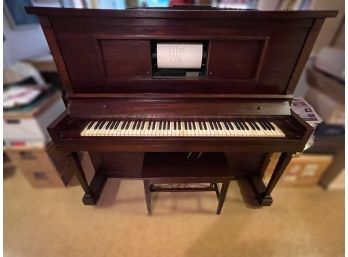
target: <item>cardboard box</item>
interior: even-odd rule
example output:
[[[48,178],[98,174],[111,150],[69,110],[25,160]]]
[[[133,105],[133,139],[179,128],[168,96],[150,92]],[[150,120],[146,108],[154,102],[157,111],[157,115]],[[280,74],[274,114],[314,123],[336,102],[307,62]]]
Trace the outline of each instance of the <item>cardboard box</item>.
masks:
[[[52,143],[48,143],[45,148],[31,148],[25,147],[7,148],[6,152],[12,161],[21,171],[30,184],[34,187],[62,187],[67,185],[70,181],[74,173],[74,169],[77,169],[76,165],[70,155],[57,150]]]
[[[343,169],[338,176],[328,185],[327,189],[330,190],[344,190],[345,188],[345,173]]]
[[[284,172],[280,179],[278,183],[281,186],[297,187],[300,186],[316,186],[319,181],[321,177],[328,167],[333,159],[333,155],[315,154],[303,154],[296,158],[293,158]],[[280,154],[276,153],[271,158],[271,160],[267,168],[265,173],[264,180],[267,183],[271,177],[273,171],[279,158]]]
[[[49,135],[47,131],[47,127],[52,120],[64,111],[65,107],[63,102],[59,93],[54,93],[41,101],[39,105],[34,107],[27,111],[8,111],[4,112],[4,121],[3,130],[4,140],[7,145],[21,145],[23,146],[33,144],[37,144],[37,142],[48,142],[50,139]]]
[[[310,103],[325,122],[330,123],[344,125],[344,106],[345,102],[344,95],[345,88],[343,83],[323,73],[312,68],[308,68],[306,73],[307,77],[307,81],[310,86],[306,94],[305,99]]]

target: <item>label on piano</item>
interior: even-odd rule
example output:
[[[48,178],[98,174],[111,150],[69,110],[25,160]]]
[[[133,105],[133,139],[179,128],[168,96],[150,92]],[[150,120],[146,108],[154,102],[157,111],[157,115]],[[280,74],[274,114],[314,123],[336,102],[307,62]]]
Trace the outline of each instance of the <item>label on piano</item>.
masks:
[[[182,44],[180,43],[176,44],[162,43],[157,45],[157,62],[158,68],[177,68],[200,69],[202,64],[203,50],[203,44]]]

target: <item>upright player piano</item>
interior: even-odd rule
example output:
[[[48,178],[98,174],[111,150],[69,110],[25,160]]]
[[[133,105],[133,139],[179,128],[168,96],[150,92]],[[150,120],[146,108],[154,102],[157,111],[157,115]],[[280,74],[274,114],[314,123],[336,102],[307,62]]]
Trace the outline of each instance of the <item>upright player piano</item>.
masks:
[[[27,7],[27,13],[37,15],[58,69],[63,85],[63,95],[67,108],[48,128],[49,132],[56,147],[71,154],[80,168],[76,175],[85,192],[83,204],[96,204],[101,194],[107,178],[136,179],[144,180],[148,211],[151,212],[149,191],[207,190],[215,190],[219,199],[217,214],[220,213],[230,179],[245,179],[249,182],[259,204],[263,206],[272,204],[271,192],[294,154],[302,151],[313,129],[289,109],[295,87],[325,18],[337,16],[337,11],[272,11],[184,8],[109,10],[71,9]],[[79,152],[89,152],[96,172],[90,184],[86,179],[79,157]],[[265,165],[274,151],[282,153],[270,180],[266,186],[262,180]],[[200,182],[211,183],[203,188],[176,186],[172,184]],[[217,185],[218,181],[224,184],[219,192]]]

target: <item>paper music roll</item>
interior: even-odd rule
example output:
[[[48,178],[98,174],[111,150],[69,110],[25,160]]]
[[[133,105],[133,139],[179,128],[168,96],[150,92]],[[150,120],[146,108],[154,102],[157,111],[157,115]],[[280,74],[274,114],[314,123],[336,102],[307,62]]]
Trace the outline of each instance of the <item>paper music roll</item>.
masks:
[[[157,45],[157,62],[158,68],[194,68],[199,69],[201,68],[203,52],[203,44],[174,44],[162,43]]]

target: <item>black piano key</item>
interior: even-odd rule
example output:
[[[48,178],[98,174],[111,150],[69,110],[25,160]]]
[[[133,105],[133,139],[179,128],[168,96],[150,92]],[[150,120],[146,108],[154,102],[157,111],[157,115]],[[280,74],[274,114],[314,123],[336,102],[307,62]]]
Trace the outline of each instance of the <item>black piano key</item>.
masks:
[[[102,121],[99,125],[97,129],[101,129],[104,125],[106,121]]]
[[[138,122],[139,121],[135,121],[133,124],[132,128],[130,129],[135,130],[136,126]]]
[[[156,125],[156,122],[154,120],[152,123],[152,130],[154,130]]]
[[[205,122],[201,122],[203,123],[204,130],[207,130],[207,127]]]
[[[252,121],[252,122],[257,130],[260,130],[260,128],[256,122]]]
[[[249,129],[248,125],[244,122],[241,122],[246,130],[250,130]]]
[[[108,130],[112,122],[113,121],[108,121],[110,122],[106,125],[105,129]]]
[[[188,122],[188,126],[189,130],[192,130],[192,127],[191,122]]]
[[[226,129],[227,130],[229,130],[230,129],[228,125],[227,126],[227,122],[223,122],[224,126]]]
[[[216,130],[220,130],[219,129],[217,122],[214,121],[213,123],[215,127]]]
[[[111,121],[109,124],[107,129],[111,130],[113,128],[115,121]]]
[[[181,130],[181,122],[179,120],[178,125],[179,130]]]
[[[141,128],[141,130],[143,130],[145,125],[145,121],[142,121]]]
[[[95,122],[96,121],[91,121],[89,125],[88,124],[87,129],[90,129],[93,125]]]
[[[127,121],[124,121],[121,127],[121,129],[124,129],[127,123]]]
[[[241,130],[241,127],[240,127],[238,122],[234,122],[237,128],[237,130]]]
[[[222,128],[219,122],[215,122],[215,124],[218,130],[222,130]]]
[[[96,128],[97,130],[102,121],[98,121],[96,125],[94,127],[94,131]]]
[[[267,130],[271,130],[271,128],[264,120],[263,123],[265,126]]]
[[[203,130],[202,123],[203,122],[198,122],[199,128],[201,130]]]
[[[187,130],[188,130],[188,125],[186,121],[184,123],[184,129]]]
[[[128,130],[131,123],[131,121],[128,121],[126,127],[127,131]]]
[[[116,129],[118,127],[119,123],[119,122],[120,121],[116,120],[114,125],[113,128],[114,129]]]
[[[252,122],[248,122],[248,123],[252,129],[252,130],[256,130],[256,129]]]
[[[147,131],[148,130],[152,129],[151,128],[151,125],[152,121],[148,121]]]
[[[160,120],[158,129],[161,130],[162,128],[162,120],[161,122]]]
[[[196,130],[195,122],[192,122],[193,131],[194,130]]]
[[[141,121],[138,121],[136,126],[136,130],[139,130],[140,129]]]
[[[178,122],[174,121],[174,130],[177,130],[177,123]]]
[[[259,121],[259,123],[264,130],[268,130],[266,126],[264,125],[262,121]]]
[[[211,128],[211,130],[215,130],[215,128],[213,124],[213,122],[209,122],[209,124]]]
[[[93,130],[97,129],[101,121],[97,121],[97,124],[95,125],[93,129],[95,129]]]
[[[233,123],[231,122],[227,122],[227,123],[230,127],[231,130],[234,130]]]
[[[271,122],[265,121],[264,122],[264,123],[267,127],[269,130],[273,130],[272,128],[273,126],[269,123]]]
[[[275,130],[275,127],[270,123],[272,122],[267,121],[267,124],[272,128],[270,129]]]

